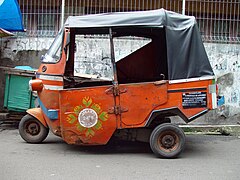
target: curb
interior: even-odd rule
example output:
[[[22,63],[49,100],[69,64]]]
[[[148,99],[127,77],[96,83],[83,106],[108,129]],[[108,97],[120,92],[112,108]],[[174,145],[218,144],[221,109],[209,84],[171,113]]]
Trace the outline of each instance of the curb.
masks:
[[[185,134],[214,134],[219,135],[219,134],[223,135],[240,136],[240,125],[180,125],[178,126],[184,129]]]

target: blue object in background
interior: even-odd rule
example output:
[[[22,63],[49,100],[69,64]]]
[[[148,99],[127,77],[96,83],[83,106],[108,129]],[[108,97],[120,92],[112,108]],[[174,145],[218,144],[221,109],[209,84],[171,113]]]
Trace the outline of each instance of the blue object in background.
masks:
[[[225,100],[224,96],[219,96],[217,102],[218,107],[219,107],[225,104]]]
[[[34,71],[36,69],[31,68],[33,67],[27,66],[16,66],[15,69],[28,70]]]
[[[1,28],[8,31],[24,31],[23,25],[22,22],[22,17],[18,2],[17,0],[0,0],[0,28]]]

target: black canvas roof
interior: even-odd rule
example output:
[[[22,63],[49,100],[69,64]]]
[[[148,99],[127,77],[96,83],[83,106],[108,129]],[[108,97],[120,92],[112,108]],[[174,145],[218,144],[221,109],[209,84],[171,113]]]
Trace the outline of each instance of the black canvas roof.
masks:
[[[213,76],[214,74],[208,59],[197,25],[195,18],[192,16],[187,16],[183,15],[173,12],[162,9],[157,10],[146,11],[126,12],[121,12],[98,14],[79,16],[70,16],[65,23],[65,27],[85,29],[88,28],[93,29],[91,28],[126,27],[143,27],[147,28],[158,27],[164,27],[165,31],[167,55],[168,73],[168,79],[173,80],[179,79],[183,79],[206,76]]]

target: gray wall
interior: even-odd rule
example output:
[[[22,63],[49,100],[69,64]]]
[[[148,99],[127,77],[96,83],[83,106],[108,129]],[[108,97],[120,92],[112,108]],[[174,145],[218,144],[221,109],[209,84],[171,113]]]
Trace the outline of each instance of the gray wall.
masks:
[[[220,116],[229,118],[234,117],[239,114],[240,110],[240,48],[240,44],[222,44],[204,43],[211,64],[217,77],[217,81],[219,85],[219,95],[224,96],[225,100],[225,104],[218,110],[210,113],[204,119],[219,119]],[[52,38],[16,38],[6,39],[2,38],[1,42],[0,61],[0,66],[5,66],[14,67],[20,65],[28,65],[34,68],[38,68],[40,61],[40,57],[46,53],[46,49],[48,49],[51,44],[53,40]],[[0,110],[3,106],[3,102],[5,82],[5,77],[3,73],[4,72],[0,72]],[[130,49],[137,44],[126,41],[124,46]],[[89,45],[84,47],[86,52],[88,47],[93,47],[93,45]]]
[[[217,81],[219,86],[219,94],[220,96],[224,96],[225,101],[225,105],[222,108],[220,114],[221,114],[226,117],[230,117],[240,113],[240,88],[239,90],[240,84],[240,44],[217,44],[205,43],[205,46],[210,62],[217,77]]]
[[[40,64],[40,61],[41,55],[45,54],[47,49],[53,40],[52,38],[47,42],[45,43],[44,39],[42,40],[37,38],[29,39],[11,38],[9,39],[5,38],[1,38],[0,41],[0,66],[12,67],[19,66],[30,66],[33,68],[38,68]],[[5,79],[5,75],[1,69],[0,72],[0,110],[3,110],[4,97]]]

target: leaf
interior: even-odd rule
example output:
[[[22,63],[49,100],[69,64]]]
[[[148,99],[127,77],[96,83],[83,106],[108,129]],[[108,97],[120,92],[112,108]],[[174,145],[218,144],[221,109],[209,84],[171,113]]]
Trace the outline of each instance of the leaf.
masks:
[[[98,130],[102,128],[102,124],[101,121],[98,121],[96,125],[95,124],[94,129]]]
[[[90,107],[98,113],[96,114],[99,114],[101,110],[101,108],[99,104],[95,104],[95,103]]]
[[[74,109],[74,112],[77,116],[81,110],[82,108],[83,110],[83,106],[81,104],[80,106],[76,106]]]
[[[106,112],[102,112],[99,116],[99,117],[102,121],[106,121],[108,118],[108,113]]]
[[[85,130],[86,128],[80,125],[81,124],[76,124],[77,129],[81,132]]]
[[[94,136],[95,134],[95,133],[91,128],[89,129],[88,130],[91,136]]]
[[[89,137],[90,134],[88,130],[87,130],[85,134],[86,137]]]
[[[76,115],[70,114],[67,116],[67,121],[71,124],[72,124],[78,119],[74,116]]]
[[[86,134],[85,132],[86,137],[91,137],[95,135],[95,133],[90,127],[86,132]]]
[[[88,97],[84,97],[82,101],[83,104],[87,107],[89,107],[91,105],[92,101],[92,99]]]

